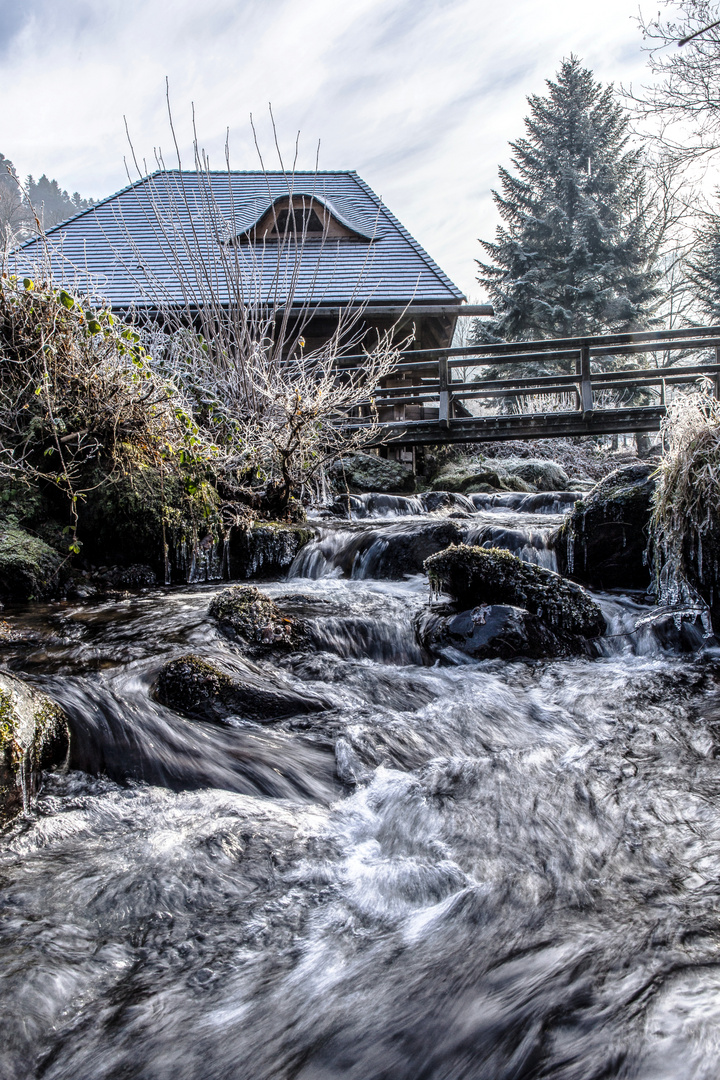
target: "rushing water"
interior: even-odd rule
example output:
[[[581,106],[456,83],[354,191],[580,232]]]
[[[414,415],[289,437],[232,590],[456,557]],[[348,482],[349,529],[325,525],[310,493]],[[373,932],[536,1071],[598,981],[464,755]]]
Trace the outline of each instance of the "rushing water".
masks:
[[[159,592],[116,603],[38,608],[17,618],[36,634],[33,646],[13,647],[4,659],[62,702],[72,720],[73,771],[47,775],[33,815],[12,824],[0,843],[0,1077],[7,1080],[461,1080],[637,1078],[647,1080],[717,1077],[720,1038],[720,664],[711,649],[679,656],[680,640],[636,598],[601,597],[609,626],[604,659],[429,666],[414,640],[411,617],[429,596],[422,574],[389,580],[399,561],[448,526],[474,542],[503,542],[526,557],[551,566],[546,541],[562,499],[528,504],[394,508],[323,526],[320,538],[302,552],[288,581],[268,583],[266,590],[309,622],[311,646],[301,654],[250,663],[216,631],[205,611],[218,586]],[[321,711],[261,725],[240,716],[217,726],[183,719],[152,700],[151,683],[164,660],[190,650],[325,703]]]

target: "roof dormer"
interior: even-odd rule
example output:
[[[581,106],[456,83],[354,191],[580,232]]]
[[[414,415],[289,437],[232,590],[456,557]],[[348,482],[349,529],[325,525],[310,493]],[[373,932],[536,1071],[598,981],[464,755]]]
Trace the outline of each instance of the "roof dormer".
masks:
[[[305,193],[294,193],[265,200],[265,206],[256,207],[254,220],[232,236],[229,241],[242,243],[296,241],[304,242],[316,240],[371,240],[376,237],[363,227],[352,221],[332,202],[315,194]]]

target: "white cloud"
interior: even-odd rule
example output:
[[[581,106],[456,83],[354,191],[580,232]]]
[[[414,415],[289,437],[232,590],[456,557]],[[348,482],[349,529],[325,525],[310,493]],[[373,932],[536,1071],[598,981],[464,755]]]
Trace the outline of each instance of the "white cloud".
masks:
[[[302,5],[285,0],[177,0],[171,5],[164,0],[65,0],[31,0],[21,9],[14,0],[0,0],[0,71],[4,87],[12,87],[12,109],[4,109],[1,149],[23,173],[48,173],[70,189],[101,198],[125,184],[124,157],[127,153],[122,116],[126,115],[138,153],[151,161],[157,144],[170,149],[164,101],[164,77],[169,76],[174,110],[184,154],[190,142],[190,104],[195,102],[200,135],[218,166],[222,163],[225,128],[230,126],[232,165],[251,169],[257,164],[247,121],[250,111],[257,117],[268,167],[275,167],[266,104],[272,101],[285,153],[291,158],[296,130],[302,130],[300,167],[314,166],[317,140],[321,141],[320,167],[357,169],[465,292],[476,294],[473,259],[480,253],[476,237],[492,238],[496,220],[490,193],[499,163],[508,161],[507,141],[521,134],[527,94],[541,92],[564,56],[576,52],[602,81],[642,81],[645,67],[639,32],[632,22],[636,0],[613,0],[581,6],[569,0],[512,0],[504,6],[485,0],[308,0]]]

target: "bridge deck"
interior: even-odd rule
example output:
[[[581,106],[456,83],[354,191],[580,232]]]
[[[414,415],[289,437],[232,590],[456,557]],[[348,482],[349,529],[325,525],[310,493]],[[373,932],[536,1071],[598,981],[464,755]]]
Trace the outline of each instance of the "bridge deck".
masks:
[[[354,430],[374,421],[373,443],[401,446],[658,431],[666,412],[666,406],[676,386],[691,386],[703,379],[720,397],[720,325],[693,328],[546,341],[502,343],[441,350],[412,350],[404,352],[394,376],[376,390],[375,398],[347,426]],[[347,358],[348,366],[360,366],[362,358]],[[488,379],[481,374],[489,367],[499,368]],[[533,374],[512,375],[520,365]]]
[[[379,425],[376,444],[411,446],[472,442],[614,434],[658,431],[666,412],[664,405],[593,412],[584,415],[577,412],[559,412],[455,418],[444,426],[436,420],[387,422]]]

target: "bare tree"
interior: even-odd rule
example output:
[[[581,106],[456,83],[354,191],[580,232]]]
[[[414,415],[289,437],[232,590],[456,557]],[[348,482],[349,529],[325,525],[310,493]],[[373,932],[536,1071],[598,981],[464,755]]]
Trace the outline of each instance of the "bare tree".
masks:
[[[637,91],[626,91],[638,117],[654,124],[656,137],[677,160],[699,161],[707,158],[720,148],[720,3],[716,0],[664,0],[662,10],[653,19],[640,14],[638,22],[643,34],[650,69],[655,79],[654,83]]]
[[[392,329],[370,340],[363,322],[367,304],[358,300],[362,272],[342,309],[332,335],[318,346],[306,347],[305,334],[323,297],[317,283],[320,254],[332,252],[331,216],[312,190],[296,195],[295,163],[287,170],[276,142],[280,168],[287,182],[288,204],[284,211],[272,200],[270,230],[243,233],[236,220],[228,146],[225,153],[226,185],[211,173],[208,157],[200,145],[193,125],[193,184],[188,183],[170,113],[175,162],[169,169],[160,153],[157,158],[158,171],[144,180],[151,199],[141,205],[159,257],[152,267],[145,266],[131,229],[126,226],[118,256],[133,279],[149,313],[145,328],[151,354],[194,403],[195,417],[209,440],[223,449],[225,468],[261,478],[273,486],[278,509],[285,510],[293,494],[338,456],[378,441],[377,416],[373,401],[376,388],[397,366],[401,346]],[[320,221],[321,231],[310,236],[311,221]],[[133,151],[133,161],[140,177],[145,176]]]

